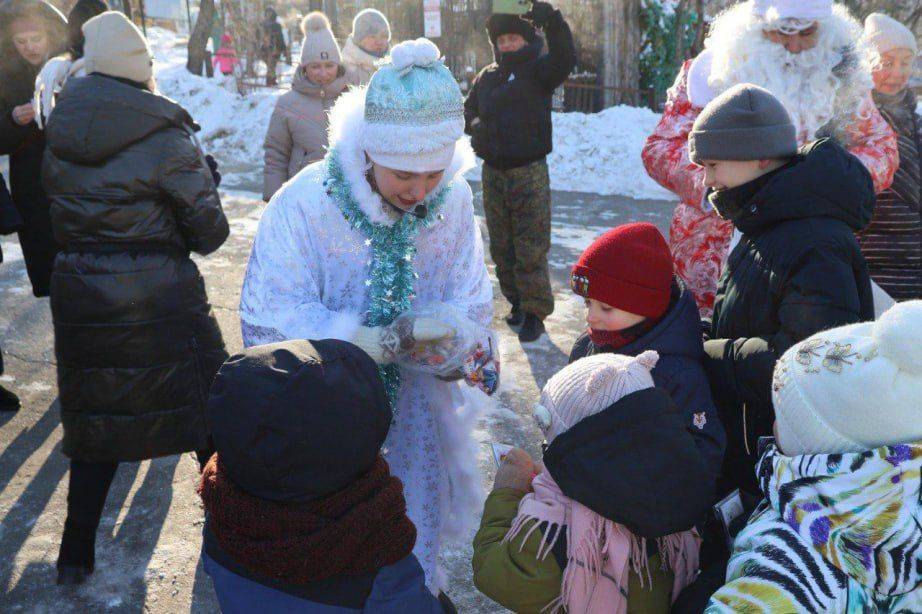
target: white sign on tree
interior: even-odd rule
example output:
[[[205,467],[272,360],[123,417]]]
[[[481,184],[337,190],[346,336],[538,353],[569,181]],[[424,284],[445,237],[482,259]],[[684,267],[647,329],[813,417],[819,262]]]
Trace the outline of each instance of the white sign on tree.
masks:
[[[424,35],[428,38],[437,38],[441,36],[441,25],[440,0],[424,0]]]

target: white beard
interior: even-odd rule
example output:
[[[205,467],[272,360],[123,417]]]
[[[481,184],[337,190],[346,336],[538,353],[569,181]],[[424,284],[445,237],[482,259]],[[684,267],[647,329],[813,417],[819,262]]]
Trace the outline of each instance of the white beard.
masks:
[[[832,16],[819,22],[819,40],[814,48],[798,53],[790,53],[781,45],[770,41],[764,36],[762,23],[749,13],[749,3],[742,3],[718,17],[705,44],[714,56],[708,84],[718,94],[739,83],[751,83],[769,90],[784,104],[794,122],[800,144],[813,140],[818,130],[832,121],[834,132],[843,133],[835,127],[850,123],[857,112],[861,97],[871,88],[870,71],[852,70],[845,80],[835,75],[832,70],[843,61],[845,49],[858,49],[860,65],[863,55],[858,46],[860,29],[843,7],[836,5]]]

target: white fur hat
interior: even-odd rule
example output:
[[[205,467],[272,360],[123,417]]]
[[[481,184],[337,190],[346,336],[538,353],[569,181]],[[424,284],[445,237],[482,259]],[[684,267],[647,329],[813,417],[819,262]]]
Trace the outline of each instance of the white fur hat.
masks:
[[[751,9],[753,13],[769,23],[775,23],[788,20],[806,21],[814,21],[830,16],[832,12],[832,0],[752,0]]]
[[[914,53],[918,52],[917,42],[911,30],[901,23],[883,13],[872,13],[865,19],[865,39],[878,53],[882,54],[895,49],[909,49]]]
[[[916,300],[895,305],[877,321],[846,326],[817,334],[790,348],[776,365],[773,384],[773,398],[779,447],[787,455],[858,452],[883,446],[922,440],[922,301]]]
[[[651,371],[660,357],[655,351],[646,351],[636,357],[608,353],[598,354],[575,361],[554,375],[543,388],[540,403],[535,409],[535,416],[546,436],[549,443],[584,419],[604,410],[625,396],[654,386]]]

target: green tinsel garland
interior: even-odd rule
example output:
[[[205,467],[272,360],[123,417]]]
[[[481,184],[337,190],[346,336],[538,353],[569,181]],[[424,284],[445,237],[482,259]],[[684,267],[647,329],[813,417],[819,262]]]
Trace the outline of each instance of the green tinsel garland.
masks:
[[[418,276],[413,267],[413,259],[416,253],[415,239],[421,228],[429,226],[437,218],[442,220],[442,215],[438,212],[448,191],[447,185],[426,200],[428,211],[426,218],[420,219],[413,215],[405,215],[391,226],[371,222],[353,195],[350,184],[343,171],[338,154],[335,149],[327,155],[327,176],[325,184],[329,194],[334,197],[345,218],[351,226],[367,237],[365,243],[373,249],[368,279],[364,282],[369,291],[369,308],[365,315],[365,324],[372,327],[388,325],[402,313],[410,309],[412,300],[414,283]],[[401,381],[400,368],[395,364],[379,366],[381,374],[393,411],[396,417],[396,403]]]

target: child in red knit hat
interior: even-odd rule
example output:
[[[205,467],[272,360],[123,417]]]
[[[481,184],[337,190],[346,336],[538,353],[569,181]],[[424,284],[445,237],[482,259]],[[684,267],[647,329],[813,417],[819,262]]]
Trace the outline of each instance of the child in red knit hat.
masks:
[[[647,350],[655,350],[661,357],[652,373],[656,387],[666,390],[687,418],[686,427],[692,435],[715,481],[720,469],[725,443],[724,431],[717,417],[703,363],[702,325],[693,295],[674,274],[671,254],[666,241],[657,228],[649,223],[631,223],[611,229],[599,237],[583,252],[571,272],[571,288],[586,301],[588,330],[576,342],[571,352],[570,362],[598,353],[607,352],[636,356]]]

